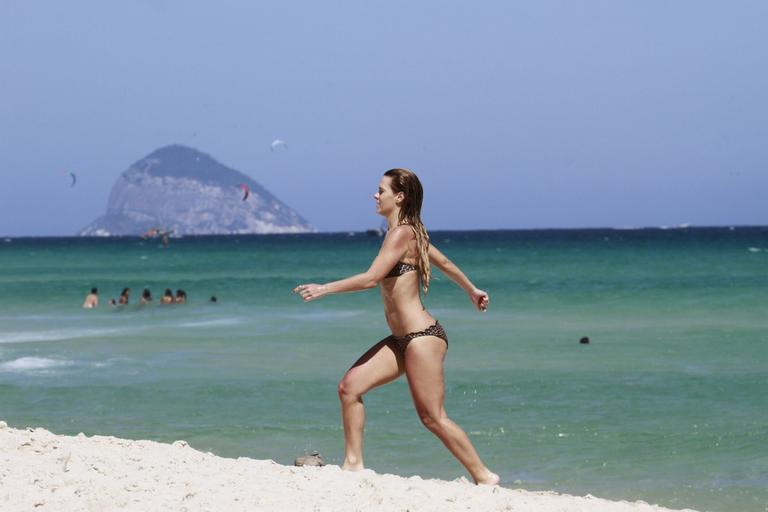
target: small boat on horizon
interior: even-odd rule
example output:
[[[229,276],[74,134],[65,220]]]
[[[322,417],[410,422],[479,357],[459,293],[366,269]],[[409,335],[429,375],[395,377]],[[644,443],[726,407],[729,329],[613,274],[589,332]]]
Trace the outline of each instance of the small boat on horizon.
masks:
[[[382,222],[379,228],[373,229],[369,229],[365,231],[366,235],[373,236],[382,237],[386,234],[387,230],[387,226],[386,221],[382,221]]]

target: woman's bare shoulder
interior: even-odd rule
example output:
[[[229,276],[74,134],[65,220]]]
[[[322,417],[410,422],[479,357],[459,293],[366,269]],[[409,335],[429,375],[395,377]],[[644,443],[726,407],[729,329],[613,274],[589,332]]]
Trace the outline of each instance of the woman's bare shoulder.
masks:
[[[384,242],[390,246],[397,249],[397,251],[402,251],[398,261],[403,261],[410,260],[414,256],[416,236],[414,231],[410,225],[402,224],[392,228],[387,234],[387,238],[390,239]]]

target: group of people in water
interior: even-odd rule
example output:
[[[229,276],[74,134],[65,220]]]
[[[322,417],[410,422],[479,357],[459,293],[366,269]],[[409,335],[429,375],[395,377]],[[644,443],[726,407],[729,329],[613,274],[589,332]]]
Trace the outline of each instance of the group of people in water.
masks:
[[[182,304],[186,303],[187,295],[185,291],[181,289],[177,289],[175,294],[171,288],[166,288],[162,296],[159,300],[159,304]],[[90,309],[98,307],[99,303],[99,295],[98,288],[94,287],[86,297],[83,303],[83,308]],[[130,302],[131,289],[127,287],[122,290],[118,299],[110,299],[109,304],[112,306],[119,306],[128,305]],[[144,288],[138,303],[144,305],[152,303],[153,299],[151,292],[148,288]]]

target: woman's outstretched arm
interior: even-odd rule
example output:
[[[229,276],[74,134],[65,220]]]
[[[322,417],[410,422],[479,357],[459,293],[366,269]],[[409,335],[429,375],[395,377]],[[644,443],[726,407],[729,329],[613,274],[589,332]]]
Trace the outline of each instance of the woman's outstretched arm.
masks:
[[[433,245],[430,244],[428,252],[430,263],[436,267],[458,285],[469,295],[470,299],[478,310],[482,311],[486,311],[489,304],[489,296],[486,292],[477,288],[461,270],[461,269],[450,260]]]
[[[304,301],[316,300],[328,294],[361,291],[375,287],[389,272],[406,252],[409,242],[414,236],[412,230],[406,226],[398,226],[388,232],[383,242],[381,249],[367,271],[349,277],[344,279],[323,284],[312,283],[308,284],[302,284],[294,288],[292,292],[300,294]]]

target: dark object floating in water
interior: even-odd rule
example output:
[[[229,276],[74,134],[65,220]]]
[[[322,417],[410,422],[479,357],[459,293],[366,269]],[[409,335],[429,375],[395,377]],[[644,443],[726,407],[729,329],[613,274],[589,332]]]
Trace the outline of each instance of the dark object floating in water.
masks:
[[[313,451],[303,456],[297,457],[294,462],[294,466],[314,466],[321,467],[325,465],[325,462],[320,454],[316,451]]]
[[[586,337],[582,337],[579,341],[580,344],[590,344],[590,338],[585,336]]]

